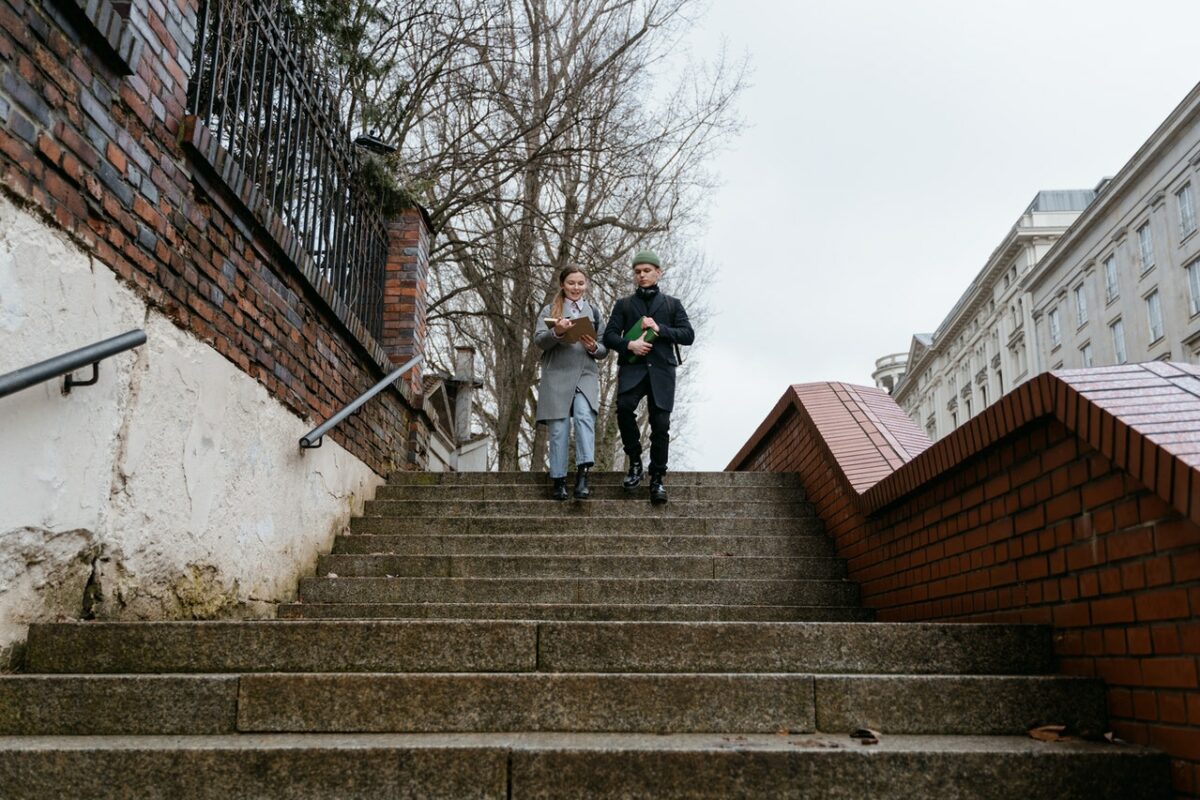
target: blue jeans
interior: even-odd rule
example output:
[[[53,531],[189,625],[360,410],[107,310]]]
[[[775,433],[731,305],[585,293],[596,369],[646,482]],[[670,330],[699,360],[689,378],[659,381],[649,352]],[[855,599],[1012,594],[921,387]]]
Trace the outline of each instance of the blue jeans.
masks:
[[[575,454],[576,465],[594,463],[595,430],[596,414],[582,393],[575,392],[572,409],[575,429]],[[551,478],[564,478],[567,473],[569,426],[570,418],[547,420],[549,443],[549,468]]]

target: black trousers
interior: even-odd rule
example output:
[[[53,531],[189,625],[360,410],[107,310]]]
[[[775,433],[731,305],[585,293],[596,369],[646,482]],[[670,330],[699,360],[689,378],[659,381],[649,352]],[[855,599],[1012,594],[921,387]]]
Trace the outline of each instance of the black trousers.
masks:
[[[670,413],[655,406],[652,385],[648,374],[635,387],[619,393],[617,399],[617,420],[625,454],[634,457],[640,457],[642,453],[641,436],[637,420],[637,408],[643,398],[648,398],[649,420],[651,432],[650,439],[650,457],[649,472],[662,474],[668,470]]]

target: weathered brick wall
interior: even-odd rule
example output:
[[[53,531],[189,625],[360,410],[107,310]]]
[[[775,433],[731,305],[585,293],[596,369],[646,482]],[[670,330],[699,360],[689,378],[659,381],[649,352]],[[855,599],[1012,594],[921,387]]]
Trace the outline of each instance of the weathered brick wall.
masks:
[[[132,0],[128,21],[107,40],[133,36],[140,44],[120,58],[72,8],[72,0],[0,0],[0,174],[9,196],[47,217],[145,297],[147,301],[265,386],[270,394],[298,415],[319,422],[384,376],[386,342],[370,342],[347,325],[280,250],[278,241],[238,207],[235,194],[181,144],[198,0]],[[418,459],[411,447],[425,422],[410,383],[385,392],[331,436],[380,474]]]
[[[883,620],[1028,622],[1052,625],[1062,672],[1106,679],[1112,728],[1123,738],[1159,747],[1174,756],[1175,786],[1183,794],[1200,794],[1200,534],[1196,463],[1200,445],[1200,385],[1186,365],[1146,367],[1045,375],[1013,392],[951,436],[926,449],[899,444],[916,426],[869,416],[863,397],[878,405],[885,396],[872,390],[828,384],[794,387],[730,468],[797,472],[848,564],[850,578],[861,583],[864,601]],[[900,463],[880,478],[880,464]]]

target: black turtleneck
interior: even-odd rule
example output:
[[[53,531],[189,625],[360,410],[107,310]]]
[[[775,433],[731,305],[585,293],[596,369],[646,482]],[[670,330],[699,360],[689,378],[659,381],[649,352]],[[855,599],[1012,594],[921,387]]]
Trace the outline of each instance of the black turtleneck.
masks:
[[[648,287],[638,287],[636,290],[636,295],[648,304],[659,294],[659,288],[656,284]]]

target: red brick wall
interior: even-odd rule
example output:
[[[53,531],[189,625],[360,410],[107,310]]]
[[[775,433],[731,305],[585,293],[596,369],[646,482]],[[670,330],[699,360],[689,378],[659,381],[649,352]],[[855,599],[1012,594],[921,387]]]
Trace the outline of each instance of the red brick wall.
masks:
[[[1062,672],[1106,679],[1112,729],[1125,739],[1156,746],[1173,755],[1176,785],[1182,794],[1200,795],[1200,532],[1193,497],[1200,432],[1200,384],[1189,365],[1155,366],[1044,375],[1022,387],[933,447],[878,445],[880,421],[850,414],[868,396],[877,404],[885,395],[858,387],[855,399],[838,383],[794,387],[730,468],[797,472],[869,605],[881,620],[992,621],[1052,624]],[[903,464],[880,479],[862,478],[889,457]],[[829,413],[839,405],[846,409],[840,421]],[[845,455],[857,439],[857,455]]]
[[[279,248],[272,235],[237,208],[232,194],[180,145],[198,0],[133,0],[129,30],[142,40],[129,75],[78,15],[64,15],[65,2],[0,0],[0,176],[7,194],[62,229],[160,311],[221,353],[298,415],[316,423],[334,412],[384,376],[388,360],[381,345],[347,324]],[[379,473],[411,460],[410,430],[426,424],[411,386],[402,385],[381,395],[331,436]]]

